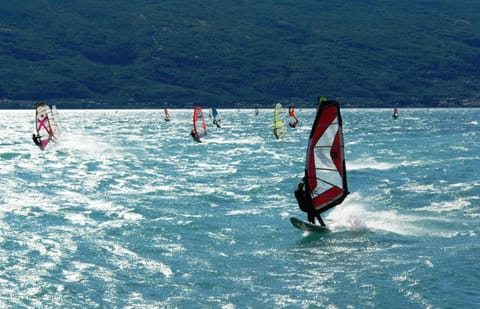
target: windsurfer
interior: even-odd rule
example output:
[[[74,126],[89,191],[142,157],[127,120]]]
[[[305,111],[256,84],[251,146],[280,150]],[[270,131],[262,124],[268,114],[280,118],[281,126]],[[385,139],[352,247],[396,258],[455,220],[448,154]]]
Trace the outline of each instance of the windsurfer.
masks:
[[[193,138],[195,141],[199,142],[201,141],[197,133],[193,128],[190,133],[190,134]]]
[[[33,141],[36,145],[40,147],[41,146],[40,135],[33,134],[32,137]]]
[[[318,221],[321,226],[325,226],[325,224],[322,219],[319,213],[316,212],[314,206],[313,207],[313,202],[310,194],[304,190],[304,183],[300,182],[296,191],[295,192],[295,196],[297,200],[299,207],[302,211],[307,213],[308,218],[308,222],[315,224],[315,219],[316,217]]]

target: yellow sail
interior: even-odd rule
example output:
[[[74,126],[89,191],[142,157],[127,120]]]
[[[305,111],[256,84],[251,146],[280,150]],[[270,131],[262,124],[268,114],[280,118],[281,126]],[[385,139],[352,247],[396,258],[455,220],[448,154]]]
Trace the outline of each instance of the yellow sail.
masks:
[[[273,131],[276,138],[279,139],[283,138],[286,134],[287,131],[285,123],[284,114],[285,116],[284,110],[281,104],[280,103],[276,103],[274,109],[274,127]]]

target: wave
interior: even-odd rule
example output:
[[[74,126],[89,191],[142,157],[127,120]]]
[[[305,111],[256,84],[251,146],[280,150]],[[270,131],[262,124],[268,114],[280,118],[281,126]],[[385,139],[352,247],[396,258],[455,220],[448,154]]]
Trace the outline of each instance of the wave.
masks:
[[[456,211],[464,211],[471,207],[471,202],[466,199],[460,199],[453,201],[433,202],[431,203],[427,206],[415,209],[418,211],[425,211],[439,213],[450,213]]]
[[[434,230],[428,230],[422,223],[426,218],[421,216],[406,214],[394,209],[389,210],[382,207],[379,209],[374,209],[375,201],[363,197],[359,194],[355,193],[349,196],[342,205],[338,206],[329,212],[325,219],[327,225],[334,231],[369,232],[381,231],[406,236],[422,236],[430,234]]]
[[[382,170],[387,170],[391,169],[396,168],[400,165],[399,164],[384,162],[379,162],[372,158],[369,158],[365,159],[359,159],[352,161],[350,161],[346,162],[346,167],[348,171],[359,170],[367,169]]]

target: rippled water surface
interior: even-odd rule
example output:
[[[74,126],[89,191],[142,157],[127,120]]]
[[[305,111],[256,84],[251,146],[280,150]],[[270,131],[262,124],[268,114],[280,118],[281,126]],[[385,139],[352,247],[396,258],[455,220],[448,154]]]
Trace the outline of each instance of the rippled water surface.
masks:
[[[289,130],[285,139],[278,141],[273,136],[273,110],[261,110],[257,117],[252,110],[219,110],[223,127],[218,129],[208,122],[208,134],[203,143],[195,143],[189,135],[192,123],[190,110],[170,110],[172,122],[163,122],[163,110],[63,110],[58,106],[64,132],[60,142],[42,152],[32,142],[34,111],[0,111],[0,307],[65,307],[224,307],[228,308],[261,307],[306,307],[310,305],[334,308],[396,307],[415,308],[474,308],[480,306],[479,278],[480,234],[480,109],[420,109],[400,110],[400,118],[393,120],[390,110],[343,110],[347,166],[351,193],[343,204],[323,216],[331,231],[323,234],[308,234],[294,228],[289,221],[289,216],[306,217],[297,207],[293,192],[303,172],[307,140],[315,110],[298,110],[299,126]]]

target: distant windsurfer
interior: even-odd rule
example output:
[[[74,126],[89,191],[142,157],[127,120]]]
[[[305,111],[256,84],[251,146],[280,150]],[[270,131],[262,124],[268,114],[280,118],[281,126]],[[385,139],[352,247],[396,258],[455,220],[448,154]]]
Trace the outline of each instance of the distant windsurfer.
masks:
[[[274,136],[275,134],[276,139],[279,139],[279,136],[277,130],[278,132],[278,128],[274,128],[273,130]]]
[[[33,141],[35,144],[36,145],[39,147],[41,147],[41,144],[40,135],[36,134],[33,134],[32,137]]]
[[[190,134],[193,138],[195,141],[200,142],[201,142],[201,141],[197,133],[193,128],[190,133]]]
[[[217,128],[221,128],[220,124],[220,120],[217,121],[215,118],[213,121],[214,126],[215,124]]]
[[[297,189],[295,192],[295,196],[297,200],[299,207],[302,211],[307,213],[308,222],[312,223],[310,224],[315,224],[315,219],[316,217],[318,221],[321,226],[325,226],[325,224],[322,219],[319,213],[317,213],[313,205],[313,201],[309,192],[307,192],[304,188],[304,184],[305,183],[301,182],[298,185]]]
[[[291,106],[289,108],[289,115],[290,119],[289,124],[290,127],[295,128],[298,122],[298,119],[295,114],[294,108],[295,107]]]

